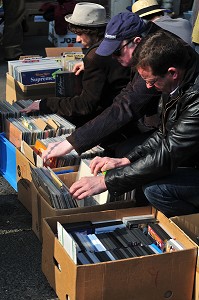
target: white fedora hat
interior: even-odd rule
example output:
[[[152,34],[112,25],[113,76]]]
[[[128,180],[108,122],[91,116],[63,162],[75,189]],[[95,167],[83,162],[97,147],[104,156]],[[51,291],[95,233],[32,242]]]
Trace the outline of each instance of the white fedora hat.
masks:
[[[65,16],[65,20],[70,23],[75,25],[93,27],[105,26],[108,22],[110,20],[106,18],[106,11],[104,7],[98,4],[85,2],[79,2],[81,3],[77,3],[74,9],[73,14]]]
[[[165,9],[161,9],[156,0],[137,0],[132,6],[132,12],[137,14],[141,17],[142,17],[159,12],[162,12],[167,10]]]

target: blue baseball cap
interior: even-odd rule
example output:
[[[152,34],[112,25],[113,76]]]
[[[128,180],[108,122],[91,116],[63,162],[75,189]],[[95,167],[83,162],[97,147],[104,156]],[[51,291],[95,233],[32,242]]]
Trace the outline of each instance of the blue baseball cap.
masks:
[[[105,37],[99,46],[96,51],[97,54],[103,56],[107,56],[112,55],[114,51],[118,49],[121,44],[123,40],[129,39],[140,35],[140,34],[146,30],[147,26],[144,20],[143,20],[137,15],[131,12],[121,12],[112,18],[107,25],[105,32]]]

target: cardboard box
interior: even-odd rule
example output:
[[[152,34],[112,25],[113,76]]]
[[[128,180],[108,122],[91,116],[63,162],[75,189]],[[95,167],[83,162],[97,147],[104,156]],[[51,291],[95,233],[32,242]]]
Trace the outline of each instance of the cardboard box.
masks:
[[[18,198],[19,200],[30,213],[32,214],[32,204],[31,185],[32,179],[31,172],[31,168],[43,166],[43,162],[40,156],[36,155],[33,150],[32,147],[25,142],[20,140],[19,143],[22,146],[16,149],[16,183],[18,191]],[[16,141],[19,140],[19,135],[16,134]],[[13,134],[13,138],[14,140],[14,136]]]
[[[57,48],[51,47],[47,47],[49,48],[45,48],[45,50],[47,57],[57,57],[62,55],[62,53],[66,52],[70,53],[71,52],[82,52],[82,48],[80,47],[61,47]]]
[[[48,40],[56,47],[73,47],[75,46],[80,47],[82,46],[81,43],[76,43],[76,34],[69,32],[65,35],[59,35],[55,32],[54,25],[54,21],[50,22],[49,21],[49,25]]]
[[[6,137],[15,147],[20,148],[21,146],[22,136],[22,132],[8,120],[6,118],[5,123],[5,129],[6,127],[5,131]]]
[[[8,73],[6,73],[6,99],[9,103],[13,104],[12,103],[18,100],[25,99],[23,100],[30,99],[35,100],[47,97],[51,97],[55,96],[55,82],[48,83],[44,83],[29,85],[24,85],[16,80]],[[66,52],[74,52],[72,51],[78,52],[82,51],[81,47],[65,47],[55,48],[51,47],[45,49],[47,57],[56,57],[61,56],[61,53]]]
[[[22,145],[26,145],[26,150],[29,150],[25,154],[29,159],[35,163],[36,163],[37,159],[35,159],[39,156],[34,156],[33,151],[30,145],[27,144],[23,139],[23,135],[21,130],[17,128],[14,124],[7,119],[5,121],[5,133],[6,137],[16,148],[21,149]],[[43,165],[35,164],[36,166],[40,167]],[[40,162],[41,164],[41,160],[40,158]],[[32,155],[32,160],[31,158]]]
[[[16,149],[16,182],[17,187],[18,191],[18,197],[19,201],[23,204],[26,209],[32,214],[32,199],[33,197],[31,193],[31,182],[32,184],[31,168],[37,167],[41,167],[41,159],[37,154],[36,156],[31,146],[27,145],[23,140],[22,143],[23,153],[19,150],[21,149]],[[65,167],[53,169],[59,171],[60,170],[73,169],[76,171],[78,167],[76,166],[72,166],[68,167]],[[65,175],[60,175],[60,179],[64,178]],[[34,215],[33,218],[34,220]]]
[[[190,215],[179,216],[173,217],[171,218],[172,222],[174,222],[178,227],[187,237],[191,239],[196,246],[199,247],[199,240],[196,238],[199,237],[199,214],[192,214]],[[199,255],[198,253],[197,259],[196,272],[195,277],[195,281],[194,300],[198,300],[199,298]]]
[[[54,217],[44,219],[43,226],[42,269],[48,281],[56,293],[60,300],[70,299],[71,300],[122,300],[120,299],[130,300],[134,299],[139,300],[159,300],[161,299],[190,300],[192,296],[195,268],[196,263],[197,249],[189,239],[178,229],[176,225],[159,212],[155,213],[151,207],[142,207],[96,212],[92,212],[81,214]],[[168,253],[126,259],[87,265],[76,265],[71,259],[56,237],[57,231],[57,220],[61,223],[68,223],[86,221],[98,221],[115,219],[119,219],[125,216],[140,215],[150,214],[154,213],[159,221],[167,231],[186,247],[185,250]]]
[[[101,205],[81,207],[76,208],[64,209],[59,209],[53,208],[48,197],[42,189],[42,188],[37,189],[33,183],[31,185],[32,211],[32,229],[41,242],[42,240],[42,224],[43,218],[64,215],[82,213],[86,212],[106,210],[132,207],[134,202],[130,201],[118,201]],[[73,172],[75,173],[71,173],[60,175],[59,174],[59,178],[65,183],[68,188],[76,181],[77,172]],[[63,168],[66,169],[71,169],[71,166]],[[78,170],[77,166],[74,170]]]
[[[16,150],[16,181],[18,192],[18,199],[31,214],[32,214],[32,205],[31,184],[32,180],[31,171],[31,167],[33,168],[36,166],[40,167],[43,166],[43,162],[41,158],[37,154],[36,156],[31,146],[17,138],[20,136],[21,135],[17,134],[14,136],[13,134],[13,139],[16,139],[21,145],[22,146],[17,149]]]
[[[60,136],[63,134],[68,134],[72,133],[75,129],[75,125],[74,125],[66,120],[62,117],[57,115],[49,114],[47,119],[45,120],[42,117],[37,116],[33,116],[32,118],[32,122],[38,127],[38,131],[33,131],[32,135],[28,128],[26,128],[27,123],[26,125],[20,127],[22,127],[22,129],[16,124],[18,120],[15,122],[11,122],[13,121],[5,118],[5,130],[6,138],[11,142],[18,148],[20,148],[25,139],[27,142],[26,144],[28,148],[28,143],[34,145],[39,137],[41,138],[44,137],[51,137]],[[56,123],[56,119],[58,120],[61,125],[60,127]],[[50,129],[50,134],[49,134],[47,126],[48,124],[51,128]],[[38,168],[42,166],[41,159],[40,160],[40,165],[37,164]],[[31,123],[29,118],[28,117],[27,124]],[[27,137],[24,136],[27,134]],[[36,132],[36,134],[33,133]],[[23,121],[19,122],[20,123]]]
[[[29,212],[32,213],[32,204],[31,187],[31,183],[32,179],[31,174],[31,167],[34,167],[33,160],[32,162],[18,149],[16,149],[16,167],[17,179],[18,199]]]
[[[30,99],[35,100],[47,97],[55,96],[55,82],[48,83],[44,83],[29,85],[24,85],[21,83],[15,80],[12,76],[7,73],[6,74],[6,99],[9,103],[13,104],[12,103],[18,100],[24,99],[25,100]]]
[[[53,43],[55,47],[72,47],[77,46],[77,47],[81,45],[81,43],[77,43],[76,40],[76,34],[72,33],[69,33],[65,35],[57,35],[55,32],[54,35]]]

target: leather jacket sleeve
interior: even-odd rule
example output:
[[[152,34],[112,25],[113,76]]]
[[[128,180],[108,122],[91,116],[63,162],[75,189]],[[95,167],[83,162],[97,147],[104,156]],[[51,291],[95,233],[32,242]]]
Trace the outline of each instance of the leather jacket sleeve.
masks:
[[[127,166],[111,170],[107,172],[105,179],[108,190],[111,194],[118,195],[122,194],[137,187],[161,178],[170,174],[178,167],[194,166],[198,162],[199,142],[198,138],[199,126],[199,94],[194,100],[185,94],[174,106],[170,111],[167,120],[163,120],[162,128],[155,133],[143,144],[137,147],[130,153],[127,156],[132,163]]]

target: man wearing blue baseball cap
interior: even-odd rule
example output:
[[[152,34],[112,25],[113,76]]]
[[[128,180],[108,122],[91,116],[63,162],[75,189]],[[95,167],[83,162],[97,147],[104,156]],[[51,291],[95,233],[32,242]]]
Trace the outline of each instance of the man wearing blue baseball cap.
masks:
[[[113,54],[120,46],[123,41],[126,40],[132,41],[133,37],[142,36],[142,35],[147,29],[147,24],[140,18],[135,14],[126,12],[127,13],[121,13],[111,19],[106,28],[104,40],[101,43],[96,52],[98,54],[102,56],[107,56]]]

